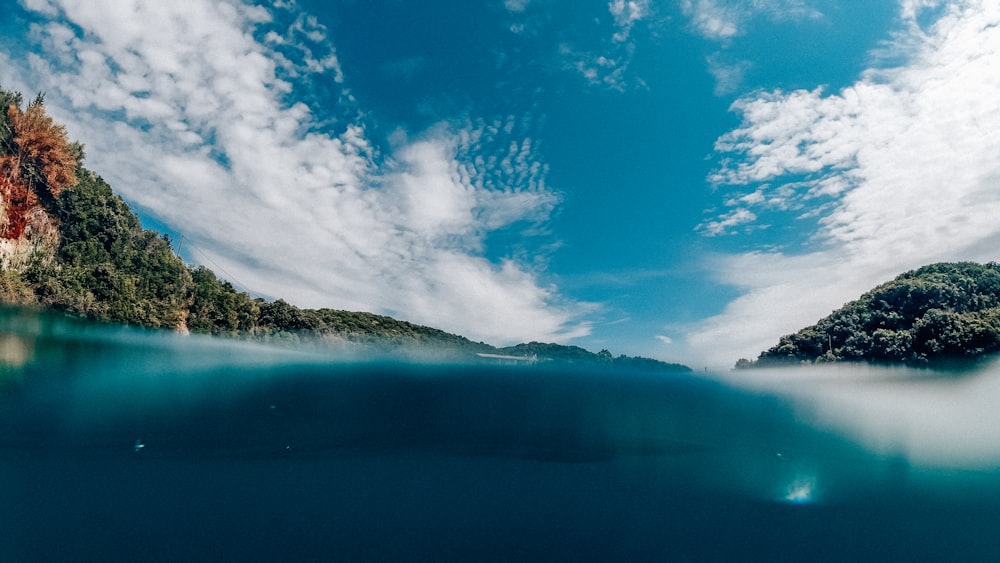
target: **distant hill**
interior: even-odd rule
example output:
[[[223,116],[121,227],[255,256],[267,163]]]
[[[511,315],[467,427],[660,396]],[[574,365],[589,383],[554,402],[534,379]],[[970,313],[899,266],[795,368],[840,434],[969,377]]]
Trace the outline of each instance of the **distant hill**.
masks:
[[[968,360],[1000,351],[1000,265],[992,262],[984,265],[970,262],[933,264],[902,274],[895,279],[868,292],[809,327],[781,338],[777,345],[761,353],[755,363],[742,358],[736,367],[764,366],[806,362],[851,361],[924,365],[947,361]]]
[[[594,353],[579,347],[534,342],[498,349],[496,353],[519,357],[534,358],[568,364],[589,364],[607,367],[624,368],[635,370],[673,371],[690,372],[690,368],[680,364],[667,363],[647,358],[626,356],[622,355],[615,357],[607,350]]]
[[[83,146],[68,140],[65,129],[46,114],[42,95],[24,106],[21,94],[0,89],[0,281],[0,301],[11,304],[36,305],[95,320],[276,343],[349,348],[355,351],[383,353],[416,352],[433,357],[489,361],[478,353],[599,364],[612,360],[615,365],[629,364],[666,371],[687,370],[686,366],[623,356],[612,359],[610,353],[595,354],[577,347],[532,343],[502,350],[444,331],[370,313],[323,309],[301,309],[281,300],[269,301],[240,292],[203,266],[188,266],[176,255],[168,236],[142,228],[138,217],[101,177],[82,166]]]

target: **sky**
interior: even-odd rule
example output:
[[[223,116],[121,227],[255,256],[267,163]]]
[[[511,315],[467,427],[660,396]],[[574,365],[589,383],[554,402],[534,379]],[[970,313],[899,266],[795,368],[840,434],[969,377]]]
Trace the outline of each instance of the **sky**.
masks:
[[[205,265],[251,295],[284,299],[297,305],[378,312],[499,345],[536,340],[722,368],[756,354],[899,273],[936,261],[998,260],[1000,190],[1000,5],[991,0],[458,0],[423,2],[400,0],[175,0],[0,0],[0,88],[45,93],[47,109],[86,147],[86,166],[104,177],[150,227],[170,234],[185,261]]]

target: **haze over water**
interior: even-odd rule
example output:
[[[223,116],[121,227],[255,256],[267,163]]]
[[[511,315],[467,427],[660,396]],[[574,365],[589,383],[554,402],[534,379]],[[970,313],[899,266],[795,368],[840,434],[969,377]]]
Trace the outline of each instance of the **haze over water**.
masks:
[[[4,561],[651,560],[857,561],[862,560],[997,560],[1000,548],[994,525],[1000,515],[999,426],[990,405],[1000,400],[1000,374],[993,363],[963,374],[850,366],[678,376],[540,365],[529,368],[339,358],[310,351],[270,348],[239,342],[138,331],[7,310],[0,322],[0,548]]]

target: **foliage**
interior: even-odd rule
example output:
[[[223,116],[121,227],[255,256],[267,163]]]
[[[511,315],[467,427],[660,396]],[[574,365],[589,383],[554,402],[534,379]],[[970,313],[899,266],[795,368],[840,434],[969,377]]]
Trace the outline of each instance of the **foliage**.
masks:
[[[351,342],[364,343],[381,346],[412,346],[424,349],[433,348],[457,351],[475,352],[493,348],[482,343],[475,343],[464,337],[433,328],[414,324],[387,316],[363,312],[353,312],[324,308],[314,311],[318,319],[330,334],[335,334]]]
[[[981,264],[962,262],[933,264],[905,273],[867,293],[811,326],[781,338],[777,345],[761,353],[756,365],[847,360],[885,363],[925,364],[932,362],[969,358],[1000,351],[1000,265],[995,263]]]
[[[688,372],[692,371],[689,367],[679,364],[664,362],[648,358],[640,357],[632,357],[624,355],[620,355],[613,360],[612,367],[626,369],[633,371],[641,370],[650,371]]]
[[[499,354],[524,357],[535,357],[554,361],[570,363],[587,363],[600,361],[603,357],[576,346],[567,346],[533,341],[499,349]]]
[[[5,270],[7,271],[0,271],[0,302],[11,304],[22,305],[34,303],[34,294],[32,289],[21,277],[16,271]]]
[[[80,168],[79,180],[72,190],[62,191],[54,206],[60,223],[60,242],[53,262],[36,262],[26,273],[26,278],[35,283],[38,301],[44,305],[86,317],[152,327],[171,328],[179,326],[185,317],[191,277],[184,264],[173,252],[168,240],[153,231],[142,229],[139,219],[99,176]]]
[[[76,183],[76,169],[82,156],[82,146],[68,142],[65,127],[56,123],[45,113],[43,96],[41,94],[22,111],[20,95],[0,90],[3,116],[0,120],[0,194],[4,202],[0,232],[0,238],[19,239],[26,233],[32,220],[65,189]]]
[[[668,363],[648,358],[623,356],[613,357],[608,350],[602,350],[596,354],[580,347],[538,342],[533,342],[497,349],[498,354],[525,357],[534,357],[538,359],[561,363],[619,368],[633,370],[643,370],[667,372],[687,372],[691,371],[689,367],[678,364]]]
[[[235,336],[245,333],[251,333],[256,327],[260,313],[260,306],[245,293],[237,292],[229,282],[219,280],[212,271],[201,265],[191,269],[190,303],[188,308],[187,327],[191,332]]]

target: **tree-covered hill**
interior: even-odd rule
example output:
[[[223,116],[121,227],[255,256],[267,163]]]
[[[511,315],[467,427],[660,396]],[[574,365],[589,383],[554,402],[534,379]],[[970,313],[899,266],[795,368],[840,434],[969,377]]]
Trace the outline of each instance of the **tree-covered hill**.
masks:
[[[580,347],[533,342],[498,349],[497,352],[501,354],[521,357],[540,358],[564,364],[587,364],[605,367],[626,368],[634,370],[675,371],[691,371],[689,367],[678,364],[672,364],[641,357],[631,357],[624,355],[614,356],[606,349],[594,353]]]
[[[100,176],[82,166],[83,146],[68,140],[65,129],[46,114],[42,95],[23,107],[22,95],[0,89],[0,262],[0,303],[38,305],[80,317],[144,327],[170,329],[267,342],[347,347],[368,352],[416,351],[461,359],[477,359],[479,354],[499,353],[495,347],[444,331],[370,313],[322,309],[300,309],[280,299],[270,301],[241,292],[203,266],[187,266],[175,252],[168,237],[142,228],[139,218]],[[579,361],[600,362],[605,357],[576,347],[531,343],[531,353],[542,359],[562,359],[575,354]],[[616,360],[673,372],[687,367],[647,359],[621,357]],[[513,348],[504,353],[529,355],[528,350]]]
[[[781,338],[777,345],[761,353],[756,362],[758,366],[804,362],[851,361],[921,365],[944,361],[970,359],[1000,351],[1000,264],[961,262],[933,264],[902,274],[895,279],[868,292],[811,326]],[[740,360],[736,367],[750,367],[754,362]]]

